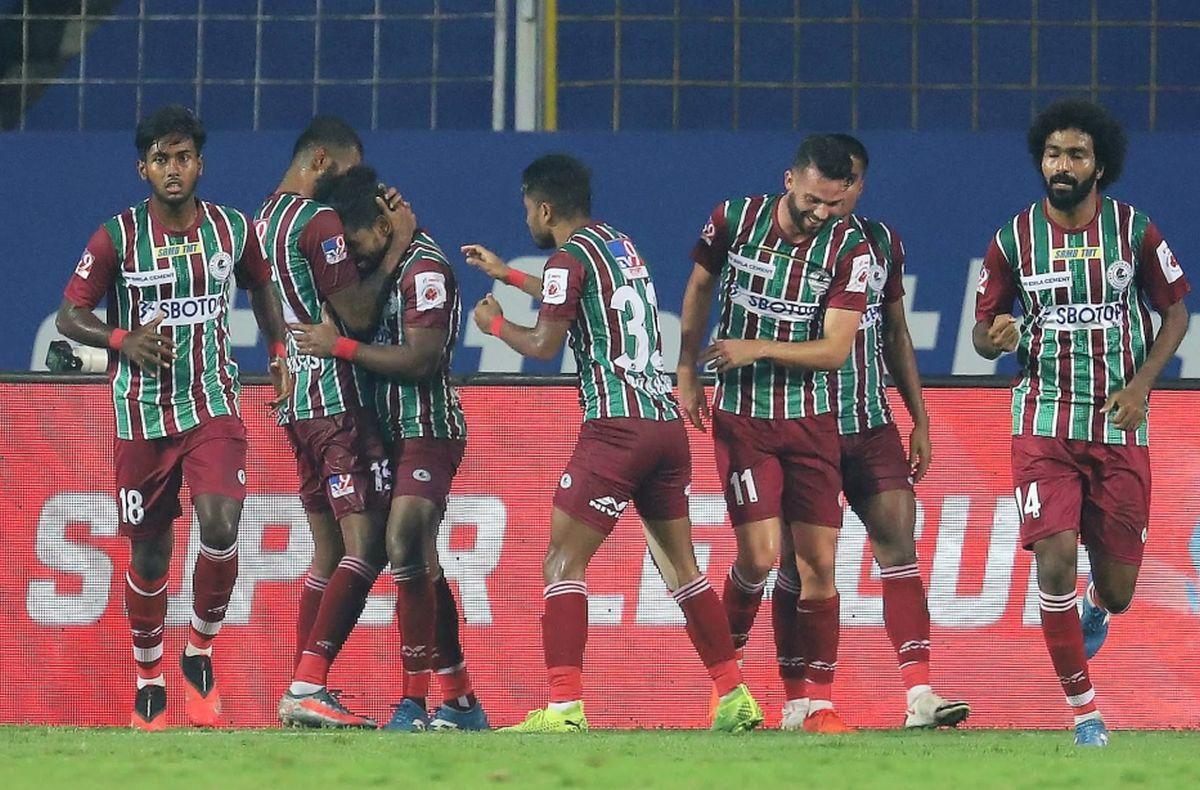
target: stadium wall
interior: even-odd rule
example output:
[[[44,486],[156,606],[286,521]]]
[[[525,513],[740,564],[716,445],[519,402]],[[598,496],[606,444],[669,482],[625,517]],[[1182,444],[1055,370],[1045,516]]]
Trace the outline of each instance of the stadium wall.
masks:
[[[9,679],[0,701],[0,723],[126,724],[134,674],[122,601],[128,545],[118,537],[111,459],[112,414],[106,383],[95,377],[84,383],[13,381],[0,382],[0,519],[7,572],[0,576],[0,598],[10,619],[0,646],[0,676]],[[1041,638],[1030,554],[1019,549],[1017,517],[1009,483],[1007,393],[1004,389],[951,387],[928,390],[935,463],[918,490],[918,550],[933,617],[934,681],[943,694],[971,700],[972,727],[1065,727],[1070,719]],[[464,641],[472,674],[494,724],[510,724],[545,700],[539,621],[542,582],[539,576],[552,493],[578,431],[578,408],[573,387],[465,386],[462,391],[471,436],[440,539],[442,562],[462,604]],[[1154,499],[1146,559],[1133,609],[1118,618],[1091,671],[1107,723],[1118,728],[1200,727],[1200,676],[1191,647],[1200,642],[1200,474],[1193,458],[1200,439],[1200,391],[1174,390],[1153,395]],[[249,386],[242,402],[249,433],[248,496],[241,527],[240,576],[216,650],[227,716],[235,726],[269,726],[290,669],[296,600],[313,545],[297,497],[293,462],[282,433],[266,415],[267,387]],[[602,727],[702,727],[708,702],[708,681],[687,640],[680,612],[657,577],[631,508],[589,569],[590,634],[585,669],[589,719]],[[842,599],[842,642],[835,698],[850,723],[874,728],[900,725],[904,698],[892,650],[882,627],[880,586],[861,522],[847,509],[836,567]],[[398,694],[399,653],[391,585],[381,578],[330,679],[355,710],[383,717]],[[707,434],[690,431],[695,470],[691,506],[698,560],[715,583],[727,572],[734,550]],[[166,640],[171,723],[182,724],[182,684],[172,658],[186,640],[190,573],[198,548],[195,524],[178,530]],[[774,667],[769,608],[765,605],[749,644],[745,672],[774,724],[782,701]]]
[[[582,157],[594,169],[595,214],[632,235],[651,265],[661,303],[666,362],[673,369],[678,347],[678,313],[690,265],[688,253],[713,206],[726,197],[777,190],[800,135],[784,133],[560,133],[553,135],[440,131],[366,134],[366,159],[413,201],[420,218],[457,265],[467,307],[494,287],[484,276],[460,264],[459,245],[478,241],[529,268],[545,259],[528,238],[518,191],[520,171],[533,157],[551,151],[569,151]],[[1042,193],[1020,133],[863,133],[873,158],[861,211],[893,223],[907,243],[909,320],[922,371],[930,375],[1010,373],[1011,357],[996,364],[978,358],[971,346],[975,272],[994,230]],[[0,190],[5,208],[0,214],[0,270],[12,279],[15,295],[0,313],[0,329],[9,340],[0,347],[0,370],[41,370],[62,290],[89,236],[102,221],[145,196],[145,185],[136,177],[130,133],[12,133],[0,148]],[[1192,231],[1196,206],[1180,174],[1200,172],[1200,150],[1191,134],[1134,134],[1125,174],[1113,193],[1148,212],[1164,232],[1185,269],[1193,273],[1200,258],[1200,239]],[[217,132],[208,143],[201,195],[252,212],[284,171],[295,135],[289,133]],[[456,372],[552,373],[572,370],[570,357],[546,363],[527,360],[478,330],[464,310],[465,332],[454,363]],[[266,361],[245,295],[238,295],[232,315],[232,337],[245,370],[263,371]],[[1164,377],[1200,377],[1200,316]],[[511,319],[531,322],[534,305],[515,289],[494,286]]]

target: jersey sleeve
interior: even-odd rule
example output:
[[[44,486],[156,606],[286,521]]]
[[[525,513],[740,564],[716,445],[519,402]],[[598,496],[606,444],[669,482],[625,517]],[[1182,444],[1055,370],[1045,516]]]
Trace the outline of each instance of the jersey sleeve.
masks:
[[[882,298],[884,303],[893,303],[901,299],[904,295],[903,276],[906,255],[904,243],[894,229],[891,233],[891,258],[892,264],[883,288]]]
[[[714,208],[693,248],[691,255],[692,261],[715,275],[719,273],[726,262],[730,245],[730,240],[725,215],[725,203]]]
[[[1161,312],[1182,299],[1190,290],[1190,285],[1182,269],[1161,233],[1154,223],[1150,222],[1146,228],[1139,253],[1138,278],[1138,285],[1154,309]]]
[[[319,298],[324,300],[334,293],[356,284],[359,280],[357,267],[349,254],[345,238],[345,233],[341,220],[332,209],[324,209],[317,212],[301,232],[298,244],[300,251],[309,263]]]
[[[1018,292],[1012,269],[997,240],[994,237],[985,255],[980,271],[976,297],[976,320],[990,325],[997,315],[1011,314]]]
[[[542,276],[542,302],[538,317],[554,321],[571,321],[577,317],[585,279],[584,268],[581,262],[568,253],[559,251],[546,262]]]
[[[861,312],[865,312],[872,257],[868,243],[856,231],[842,238],[842,250],[835,264],[832,281],[827,296],[826,307]]]
[[[79,307],[90,309],[96,306],[108,291],[115,281],[119,265],[116,251],[109,233],[104,227],[99,227],[91,237],[77,264],[64,292],[64,298]]]
[[[453,274],[444,262],[431,258],[422,257],[414,261],[406,267],[399,281],[399,289],[402,300],[404,326],[449,329],[456,285]]]
[[[248,229],[247,236],[241,258],[237,261],[234,268],[236,283],[241,289],[248,289],[260,287],[272,281],[272,268],[266,257],[260,240],[252,224],[247,223]]]

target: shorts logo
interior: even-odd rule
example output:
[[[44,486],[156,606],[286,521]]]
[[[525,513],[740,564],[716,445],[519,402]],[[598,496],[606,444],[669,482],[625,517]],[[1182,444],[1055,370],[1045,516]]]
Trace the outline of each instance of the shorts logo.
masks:
[[[1118,260],[1110,263],[1107,268],[1106,273],[1107,280],[1112,287],[1119,291],[1124,291],[1129,287],[1133,279],[1133,266],[1128,262],[1122,260]]]
[[[74,273],[82,279],[88,279],[90,272],[95,260],[93,254],[89,251],[85,250],[77,264]]]
[[[686,497],[690,496],[691,490],[692,487],[690,483],[686,485],[684,489],[684,493],[685,497]]]
[[[618,501],[610,495],[589,500],[589,505],[593,508],[613,518],[617,518],[621,515],[628,505],[628,501]]]
[[[867,287],[870,274],[871,262],[871,256],[866,254],[857,256],[852,260],[850,277],[846,287],[846,292],[865,293]]]
[[[543,275],[543,287],[542,300],[544,304],[555,305],[560,305],[566,302],[568,278],[568,270],[560,268],[546,270]]]
[[[560,479],[560,487],[564,489],[569,489],[572,485],[573,481],[571,475],[565,472]]]
[[[339,263],[343,261],[347,258],[347,250],[344,235],[339,234],[331,238],[324,240],[321,245],[322,250],[326,263],[331,265]]]
[[[441,272],[420,272],[415,275],[416,303],[416,309],[421,312],[445,306],[447,301],[447,291],[445,277]]]
[[[242,485],[246,485],[246,475],[244,469],[239,469],[237,472],[237,476],[238,482]]]
[[[431,481],[432,477],[430,472],[423,468],[418,468],[413,471],[412,474],[413,479],[418,481],[427,483]]]
[[[329,490],[329,496],[334,499],[340,498],[354,494],[355,490],[352,475],[348,474],[333,475],[328,478]]]
[[[219,281],[226,281],[232,272],[233,266],[232,256],[228,253],[224,251],[220,251],[210,259],[208,266],[208,270],[211,276]]]

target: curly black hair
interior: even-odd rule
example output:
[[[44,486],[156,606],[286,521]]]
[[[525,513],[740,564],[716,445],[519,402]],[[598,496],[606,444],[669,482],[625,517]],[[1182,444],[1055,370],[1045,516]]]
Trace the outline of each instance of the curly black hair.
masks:
[[[171,104],[158,109],[141,120],[136,127],[135,136],[135,145],[141,159],[145,160],[147,153],[156,141],[171,135],[178,135],[192,139],[198,154],[202,152],[207,136],[202,123],[190,109],[178,104]]]
[[[361,164],[350,168],[330,182],[327,192],[318,198],[334,209],[339,216],[346,231],[352,233],[369,227],[383,213],[375,198],[381,194],[379,178],[376,171],[368,165]]]
[[[1098,186],[1102,189],[1117,181],[1122,172],[1128,141],[1123,129],[1104,107],[1096,103],[1080,99],[1063,99],[1050,104],[1036,117],[1029,130],[1027,138],[1028,149],[1036,169],[1040,174],[1046,139],[1054,132],[1067,129],[1076,129],[1086,133],[1092,138],[1097,165],[1103,168],[1103,173],[1097,180]]]

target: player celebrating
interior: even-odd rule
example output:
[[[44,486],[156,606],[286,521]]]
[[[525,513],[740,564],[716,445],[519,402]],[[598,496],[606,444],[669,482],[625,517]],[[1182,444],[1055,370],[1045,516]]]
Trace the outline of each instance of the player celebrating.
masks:
[[[781,531],[785,522],[793,538],[800,582],[796,626],[807,640],[800,653],[806,657],[803,697],[809,700],[802,724],[807,731],[850,732],[832,707],[831,694],[839,637],[839,601],[834,577],[837,531],[841,524],[838,427],[827,372],[838,370],[849,358],[865,306],[872,258],[860,232],[835,216],[844,209],[853,180],[852,161],[841,143],[826,134],[805,138],[785,176],[785,193],[728,200],[715,208],[691,256],[695,264],[684,296],[678,376],[681,407],[702,431],[708,410],[696,370],[697,363],[712,364],[718,375],[713,422],[715,451],[739,551],[725,586],[724,604],[737,647],[743,647],[759,606],[765,581],[778,556]],[[717,278],[722,282],[718,340],[700,354]]]
[[[964,701],[949,702],[934,693],[930,684],[930,620],[924,587],[919,572],[914,541],[916,508],[913,484],[924,477],[931,459],[929,424],[903,303],[904,246],[895,230],[884,223],[852,213],[863,191],[869,156],[864,144],[852,135],[834,134],[852,158],[854,181],[840,210],[867,241],[872,257],[866,307],[849,360],[830,380],[830,390],[836,406],[841,449],[841,468],[846,498],[865,525],[881,575],[885,629],[895,649],[907,695],[906,727],[957,726],[971,711]],[[772,614],[780,673],[787,696],[781,724],[783,729],[800,729],[809,704],[803,693],[804,659],[795,625],[799,586],[789,532],[784,530],[780,569],[772,596]],[[885,363],[914,421],[907,458],[891,413],[884,378]]]
[[[1109,735],[1095,702],[1087,661],[1099,648],[1107,632],[1109,613],[1125,612],[1132,601],[1148,527],[1150,488],[1147,414],[1149,391],[1181,342],[1190,320],[1182,298],[1191,289],[1169,246],[1149,218],[1131,206],[1100,193],[1121,174],[1127,143],[1121,126],[1101,107],[1088,101],[1066,100],[1049,105],[1035,120],[1028,134],[1029,151],[1043,179],[1046,195],[998,230],[986,253],[979,282],[973,340],[977,351],[988,360],[1015,349],[1021,371],[1012,393],[1012,468],[1023,546],[1035,554],[1043,635],[1075,721],[1075,744],[1083,746],[1106,746]],[[1088,548],[1093,577],[1085,593],[1082,629],[1076,603],[1078,539]],[[1151,307],[1162,316],[1161,330],[1155,338],[1149,311]],[[1020,322],[1010,313],[1018,297],[1025,316]]]
[[[398,269],[374,344],[366,344],[341,336],[328,318],[317,325],[291,325],[301,355],[343,359],[376,374],[374,395],[383,434],[391,445],[392,499],[386,534],[387,554],[397,589],[396,613],[402,636],[403,698],[385,729],[412,731],[428,729],[488,729],[487,717],[474,695],[458,635],[458,607],[438,561],[436,540],[451,484],[465,451],[466,425],[457,394],[448,379],[461,311],[456,277],[440,248],[428,233],[418,229]],[[374,169],[356,165],[333,183],[328,199],[344,225],[350,253],[369,266],[379,264],[395,231],[377,203],[378,179]],[[425,705],[431,669],[437,673],[444,701],[431,721]]]
[[[555,493],[549,546],[543,564],[545,606],[541,626],[552,701],[547,708],[532,711],[523,723],[507,729],[519,732],[573,732],[587,729],[582,700],[582,666],[587,626],[585,568],[631,499],[672,567],[675,597],[687,619],[687,632],[721,695],[713,730],[744,731],[761,724],[761,711],[743,683],[717,596],[696,564],[691,540],[687,493],[692,473],[687,438],[663,370],[656,297],[648,268],[630,239],[609,225],[591,219],[590,173],[581,162],[565,155],[546,155],[524,170],[522,187],[527,226],[540,249],[556,249],[539,279],[508,268],[495,254],[476,244],[462,247],[469,263],[543,300],[536,326],[529,328],[509,323],[491,295],[480,301],[473,314],[478,326],[524,355],[547,360],[559,352],[568,333],[577,364],[584,421],[575,450]]]
[[[187,718],[194,726],[220,726],[221,700],[213,672],[212,643],[221,627],[238,570],[237,534],[245,492],[246,432],[240,416],[238,368],[230,353],[228,318],[232,279],[248,290],[255,317],[270,345],[276,396],[271,408],[282,407],[291,391],[291,379],[281,362],[284,327],[280,305],[271,284],[271,274],[248,219],[240,211],[195,198],[195,190],[203,169],[204,126],[189,110],[174,104],[155,111],[137,125],[138,174],[151,185],[151,197],[107,221],[93,234],[68,284],[56,323],[61,334],[86,345],[110,349],[109,368],[116,418],[114,457],[120,532],[131,541],[131,560],[126,576],[126,603],[137,670],[137,690],[131,722],[136,729],[161,730],[166,727],[166,691],[161,666],[169,564],[174,543],[173,520],[181,515],[179,490],[186,477],[199,523],[201,544],[193,576],[193,611],[188,641],[180,661],[185,684]],[[91,311],[107,295],[108,323]]]
[[[375,727],[373,720],[349,712],[325,686],[329,667],[355,625],[383,563],[383,529],[389,501],[390,473],[373,413],[363,407],[350,363],[304,354],[289,340],[288,365],[296,377],[296,397],[280,418],[296,456],[301,485],[300,495],[314,540],[314,560],[306,576],[301,597],[293,681],[279,703],[279,717],[284,724],[333,727]],[[363,279],[347,251],[344,229],[335,211],[312,198],[329,187],[336,175],[361,162],[362,144],[354,130],[338,118],[318,115],[296,140],[290,165],[276,191],[265,200],[256,217],[256,227],[275,272],[288,321],[316,322],[327,303],[352,332],[370,333],[378,319],[383,290],[409,244],[414,226],[413,216],[403,204],[385,214],[395,233],[379,267]]]

